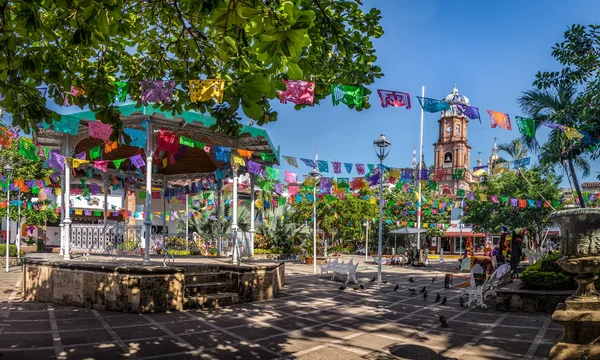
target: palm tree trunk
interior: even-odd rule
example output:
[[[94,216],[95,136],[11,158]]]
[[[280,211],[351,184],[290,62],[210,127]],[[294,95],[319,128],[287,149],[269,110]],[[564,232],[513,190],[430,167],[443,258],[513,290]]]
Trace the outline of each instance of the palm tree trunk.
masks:
[[[581,208],[585,208],[585,203],[582,194],[575,171],[572,159],[568,159],[569,168],[573,179],[573,183],[575,187]]]

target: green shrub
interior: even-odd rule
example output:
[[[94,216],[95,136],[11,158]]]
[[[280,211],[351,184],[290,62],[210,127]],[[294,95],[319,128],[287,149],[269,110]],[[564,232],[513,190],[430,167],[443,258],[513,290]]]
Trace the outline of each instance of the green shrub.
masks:
[[[16,257],[17,255],[17,250],[16,245],[12,245],[12,243],[9,247],[9,256],[12,257]],[[6,254],[6,244],[0,244],[0,256],[5,256]],[[21,250],[20,252],[22,258],[24,255],[24,251]]]
[[[182,256],[189,255],[192,253],[188,250],[169,250],[168,253],[174,256]]]
[[[279,249],[275,248],[271,249],[254,249],[254,253],[255,255],[266,254],[280,254],[283,252]]]
[[[544,259],[529,267],[520,275],[521,280],[525,289],[550,290],[565,290],[574,289],[575,287],[574,275],[564,271],[557,265],[556,260],[560,259],[562,256],[559,252],[555,252]]]

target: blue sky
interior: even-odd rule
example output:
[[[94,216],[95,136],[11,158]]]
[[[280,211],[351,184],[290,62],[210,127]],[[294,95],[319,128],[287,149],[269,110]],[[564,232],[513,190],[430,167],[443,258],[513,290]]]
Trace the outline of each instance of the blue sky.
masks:
[[[419,137],[420,107],[416,98],[425,85],[425,96],[439,99],[449,94],[456,82],[460,93],[468,96],[472,105],[480,108],[482,123],[471,121],[468,127],[468,139],[471,146],[471,167],[476,166],[477,152],[481,150],[484,161],[490,156],[494,137],[498,137],[498,143],[504,143],[520,136],[513,116],[522,114],[516,100],[522,91],[530,89],[537,71],[560,69],[560,65],[551,57],[551,47],[562,40],[564,31],[573,23],[590,24],[599,22],[600,2],[592,0],[578,0],[571,6],[565,6],[564,1],[551,0],[511,1],[463,1],[452,3],[447,1],[383,0],[363,0],[365,8],[377,7],[383,12],[381,21],[385,34],[374,42],[378,57],[377,63],[386,75],[371,85],[371,109],[360,112],[352,111],[342,104],[334,107],[329,99],[314,107],[296,111],[292,104],[273,104],[279,113],[279,120],[265,126],[275,144],[281,145],[281,155],[313,158],[317,147],[320,160],[360,163],[373,163],[377,162],[372,143],[382,132],[393,144],[386,164],[395,167],[410,167],[413,148],[418,147]],[[376,92],[377,88],[410,92],[413,106],[409,111],[404,108],[381,108]],[[425,113],[423,145],[426,165],[433,163],[433,144],[437,139],[438,114]],[[508,113],[513,123],[513,131],[491,128],[486,109]],[[282,164],[281,169],[305,174],[310,170],[300,162],[298,170]],[[592,175],[582,181],[594,181],[600,163],[595,161],[592,165]],[[538,141],[544,142],[548,132],[543,130],[538,133]]]

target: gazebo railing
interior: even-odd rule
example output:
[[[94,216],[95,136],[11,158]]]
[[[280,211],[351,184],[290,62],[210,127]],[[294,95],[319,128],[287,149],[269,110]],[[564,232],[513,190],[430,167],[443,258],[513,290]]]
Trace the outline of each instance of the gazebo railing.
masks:
[[[140,225],[110,224],[79,224],[75,223],[71,225],[70,240],[69,246],[71,251],[75,253],[102,254],[142,254],[144,234],[144,227]]]

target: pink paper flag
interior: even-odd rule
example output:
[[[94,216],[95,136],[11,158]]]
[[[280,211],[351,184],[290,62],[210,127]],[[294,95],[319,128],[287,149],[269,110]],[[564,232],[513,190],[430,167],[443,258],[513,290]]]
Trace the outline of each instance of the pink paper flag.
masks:
[[[89,133],[90,137],[99,139],[104,140],[108,140],[112,134],[112,126],[98,121],[88,121]]]
[[[288,192],[290,196],[298,194],[298,186],[288,186]]]
[[[292,183],[292,184],[297,182],[297,174],[295,173],[285,171],[285,181],[288,183]]]
[[[312,105],[314,101],[314,97],[315,83],[299,80],[282,80],[286,85],[286,91],[279,91],[281,103],[285,104],[289,101],[295,104],[305,104]]]
[[[355,164],[357,172],[360,175],[364,175],[365,171],[364,166],[364,164]]]
[[[341,172],[341,162],[332,162],[333,168],[335,174],[340,174]]]
[[[107,172],[108,162],[108,160],[104,160],[102,161],[95,161],[94,164],[94,168],[95,168],[104,172]]]
[[[204,149],[205,153],[209,154],[208,153],[210,152],[211,147],[209,146],[205,146]]]

